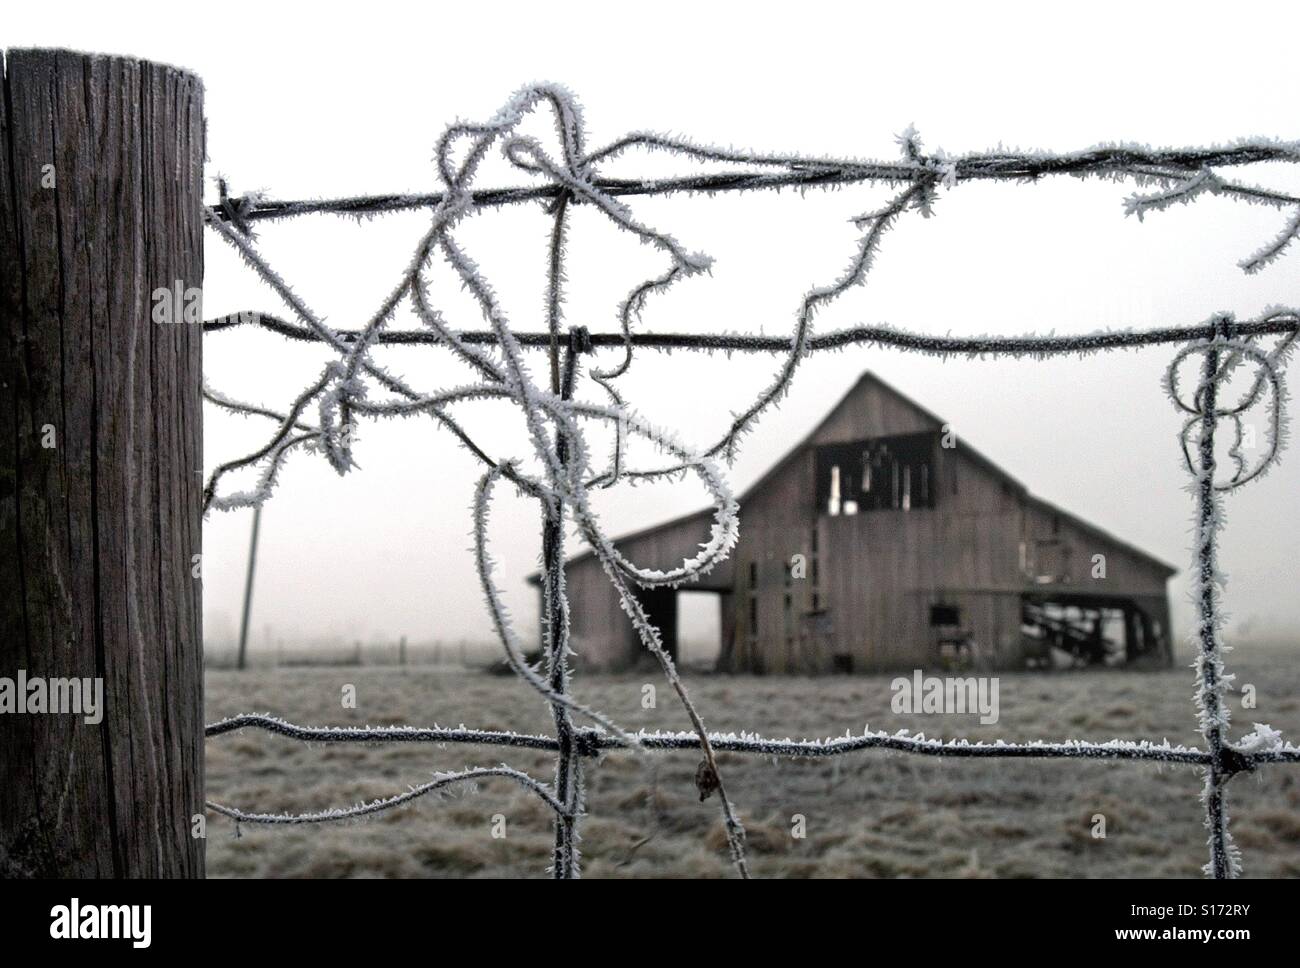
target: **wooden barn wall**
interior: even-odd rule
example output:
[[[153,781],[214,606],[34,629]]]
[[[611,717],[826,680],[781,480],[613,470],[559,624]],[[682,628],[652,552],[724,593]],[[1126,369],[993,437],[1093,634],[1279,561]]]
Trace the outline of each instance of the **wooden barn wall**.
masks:
[[[810,443],[815,446],[837,443],[847,443],[866,438],[898,434],[914,433],[939,429],[939,425],[932,417],[874,381],[866,381],[832,411],[818,428]]]
[[[571,647],[579,654],[581,665],[593,669],[617,669],[631,664],[644,650],[629,618],[623,610],[617,594],[597,559],[589,557],[566,566],[571,618]],[[621,553],[639,567],[668,570],[700,551],[700,544],[708,540],[713,517],[710,510],[664,528],[616,542]],[[729,590],[733,581],[734,559],[728,559],[689,588],[701,590]]]
[[[610,670],[624,667],[634,660],[639,641],[611,583],[596,558],[588,558],[566,566],[566,578],[570,607],[570,646],[578,655],[575,665],[592,670]]]
[[[827,552],[824,572],[836,650],[851,657],[854,669],[897,669],[932,665],[937,656],[937,639],[929,623],[930,605],[942,602],[960,607],[963,627],[971,632],[981,664],[996,667],[1018,664],[1020,643],[1018,556],[1021,515],[1017,494],[956,451],[937,448],[937,489],[935,509],[873,511],[850,516],[821,517]]]
[[[1023,661],[1020,594],[1028,588],[1061,588],[1070,592],[1134,596],[1165,595],[1165,579],[1160,567],[1027,498],[1023,489],[963,452],[959,439],[954,449],[936,448],[936,508],[910,511],[879,510],[837,517],[813,513],[813,456],[810,448],[777,471],[742,511],[742,538],[737,554],[738,587],[732,609],[734,666],[770,672],[828,671],[836,666],[836,656],[850,657],[854,670],[880,670],[933,666],[938,654],[937,632],[929,624],[930,606],[942,602],[960,607],[963,627],[974,641],[978,664],[988,668],[1019,668]],[[940,429],[930,417],[869,384],[828,418],[813,443],[841,443],[869,437]],[[1026,542],[1031,566],[1040,540],[1044,549],[1065,548],[1062,569],[1070,575],[1070,585],[1035,585],[1021,566],[1021,541]],[[785,567],[794,553],[812,559],[812,529],[818,529],[816,574],[791,583],[793,637],[785,606]],[[749,564],[758,566],[757,641],[750,635]],[[1092,554],[1107,555],[1106,579],[1091,579]],[[809,622],[814,591],[825,614]]]
[[[1054,513],[1052,509],[1031,501],[1026,512],[1025,536],[1031,572],[1056,574],[1068,578],[1068,582],[1055,585],[1083,593],[1126,595],[1165,594],[1167,579],[1162,569],[1124,547],[1080,526],[1067,516]],[[1105,578],[1092,578],[1093,558],[1097,553],[1105,556]]]
[[[722,643],[729,667],[765,672],[796,671],[786,648],[786,612],[784,602],[787,570],[796,554],[812,561],[812,528],[815,522],[812,506],[813,480],[813,453],[807,447],[777,469],[760,490],[741,505],[740,536],[734,555],[736,583],[731,602],[732,620],[723,626],[731,631],[731,638]],[[790,620],[796,629],[811,606],[812,580],[810,575],[790,582],[792,602]],[[757,637],[751,626],[751,597],[757,589]]]
[[[920,512],[878,512],[848,517],[829,518],[814,509],[814,447],[880,436],[939,430],[936,420],[870,380],[862,384],[824,420],[805,448],[779,467],[742,506],[740,539],[736,554],[736,592],[732,603],[731,642],[723,641],[724,650],[732,647],[732,667],[772,673],[831,671],[837,654],[853,654],[856,668],[871,668],[865,644],[870,636],[869,617],[880,626],[896,618],[897,609],[889,599],[898,582],[893,574],[872,585],[872,569],[859,570],[846,564],[858,561],[850,535],[859,532],[866,520]],[[789,582],[790,610],[786,609],[786,572],[795,554],[804,556],[806,576]],[[757,576],[757,636],[750,627],[751,574]],[[825,614],[813,617],[814,595]],[[813,528],[818,534],[816,554],[813,548]]]

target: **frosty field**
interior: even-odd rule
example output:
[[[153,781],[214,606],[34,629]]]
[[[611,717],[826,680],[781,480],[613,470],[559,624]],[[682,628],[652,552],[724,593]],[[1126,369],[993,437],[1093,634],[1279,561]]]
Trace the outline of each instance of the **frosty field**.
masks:
[[[755,877],[1198,877],[1206,856],[1198,768],[1094,761],[951,760],[869,751],[829,760],[775,760],[722,754],[719,763],[748,830],[751,868]],[[893,715],[889,676],[807,678],[687,676],[688,687],[712,730],[754,730],[768,737],[820,737],[871,728],[988,740],[1146,738],[1200,746],[1191,696],[1193,679],[1186,650],[1170,672],[1016,673],[1000,677],[1000,722],[982,727],[978,715]],[[358,822],[270,828],[243,825],[235,838],[231,822],[210,814],[207,849],[209,877],[544,877],[552,838],[550,812],[507,780],[493,780]],[[551,733],[549,709],[515,678],[433,668],[302,667],[207,673],[206,721],[241,712],[269,712],[304,725],[457,725]],[[247,730],[207,741],[207,797],[247,809],[300,812],[388,796],[426,779],[433,771],[510,763],[550,783],[553,760],[542,752],[474,747],[311,745]],[[731,877],[716,800],[700,803],[692,781],[699,755],[613,753],[588,766],[588,815],[582,826],[584,877]],[[1228,787],[1232,830],[1243,853],[1245,876],[1300,876],[1300,769],[1283,765],[1236,777]],[[1258,708],[1242,709],[1240,694],[1232,697],[1233,738],[1265,722],[1293,741],[1300,732],[1300,655],[1296,649],[1242,643],[1227,657],[1239,686],[1255,685]],[[660,679],[647,674],[576,677],[575,686],[582,699],[626,725],[683,729],[687,720]],[[641,709],[643,684],[658,684],[657,709]],[[356,685],[357,709],[343,709],[340,698],[344,684]],[[504,815],[506,837],[492,838],[493,816]],[[805,817],[806,837],[792,837],[793,816]],[[1096,814],[1105,816],[1106,838],[1092,836]]]

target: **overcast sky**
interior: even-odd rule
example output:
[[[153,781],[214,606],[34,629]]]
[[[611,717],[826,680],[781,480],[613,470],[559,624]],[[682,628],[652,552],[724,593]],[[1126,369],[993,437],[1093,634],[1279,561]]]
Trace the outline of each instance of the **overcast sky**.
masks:
[[[205,80],[210,174],[224,173],[236,192],[259,189],[279,198],[436,189],[431,146],[452,119],[486,120],[523,83],[550,79],[568,85],[583,102],[592,145],[638,128],[680,133],[698,141],[782,151],[896,159],[895,135],[914,122],[927,146],[958,153],[1002,145],[1063,151],[1114,140],[1191,146],[1255,135],[1299,138],[1294,42],[1299,15],[1283,6],[1181,5],[1161,13],[1098,3],[1065,7],[931,4],[878,15],[861,4],[789,6],[689,4],[284,5],[228,3],[215,7],[84,5],[17,5],[6,11],[3,44],[102,50],[160,60],[193,70]],[[932,220],[910,215],[887,238],[871,278],[818,317],[819,329],[874,322],[959,335],[1197,323],[1219,309],[1250,318],[1271,303],[1298,304],[1299,251],[1252,277],[1235,264],[1277,233],[1286,215],[1211,198],[1139,221],[1122,213],[1131,185],[1059,180],[1032,186],[963,185],[942,197]],[[1032,490],[1183,569],[1171,586],[1180,633],[1187,633],[1190,502],[1175,437],[1181,421],[1159,385],[1172,348],[1051,362],[937,361],[874,346],[809,358],[782,408],[766,417],[730,472],[737,490],[747,486],[812,427],[866,368],[934,411]],[[355,456],[364,470],[340,479],[319,457],[293,457],[265,514],[254,619],[256,649],[268,624],[276,636],[490,638],[469,554],[469,503],[480,466],[428,419],[362,426]],[[717,259],[713,276],[689,279],[647,305],[644,330],[789,332],[804,291],[838,278],[859,236],[848,220],[881,204],[882,189],[856,187],[840,191],[631,201],[638,217]],[[322,215],[260,229],[262,252],[333,326],[358,326],[395,283],[428,218],[416,212],[364,223]],[[1290,636],[1300,624],[1293,570],[1300,528],[1293,513],[1300,464],[1291,453],[1269,477],[1228,497],[1223,554],[1232,632]],[[777,360],[642,354],[621,386],[640,412],[695,444],[709,444],[772,377]],[[536,205],[473,219],[459,236],[495,283],[515,327],[540,330],[548,216]],[[566,321],[612,331],[618,299],[663,262],[585,209],[574,214]],[[320,351],[250,331],[208,336],[203,353],[208,381],[231,395],[281,409],[327,359]],[[213,513],[204,526],[206,635],[220,642],[236,634],[251,512]],[[510,497],[495,511],[492,535],[507,598],[531,638],[536,598],[522,580],[538,564],[538,508]],[[205,315],[250,309],[288,312],[212,234],[207,239]],[[597,506],[611,535],[655,523],[705,503],[695,484],[607,492]],[[266,426],[207,411],[204,455],[209,468],[260,443]],[[384,361],[416,387],[432,391],[465,378],[442,350],[388,352]],[[488,404],[461,413],[495,454],[527,453],[516,415]],[[434,298],[460,326],[482,324],[445,275],[435,275]],[[1297,190],[1295,172],[1261,170],[1256,180]],[[631,157],[618,170],[663,172],[663,161]],[[519,182],[496,167],[479,184]]]

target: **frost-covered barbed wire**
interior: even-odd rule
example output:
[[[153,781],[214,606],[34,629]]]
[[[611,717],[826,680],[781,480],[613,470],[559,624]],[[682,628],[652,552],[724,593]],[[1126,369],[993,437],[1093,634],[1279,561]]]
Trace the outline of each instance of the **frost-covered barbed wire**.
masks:
[[[266,501],[286,453],[305,439],[290,434],[306,406],[316,404],[320,417],[317,444],[340,474],[353,467],[350,427],[354,410],[382,417],[423,410],[457,428],[462,439],[473,444],[445,412],[446,405],[495,389],[521,408],[542,474],[533,478],[514,471],[514,462],[491,461],[476,500],[474,528],[479,577],[509,660],[519,675],[553,705],[561,734],[568,732],[568,715],[577,711],[624,735],[609,719],[565,696],[568,624],[559,559],[547,563],[547,681],[522,661],[494,583],[486,543],[486,500],[496,476],[506,476],[543,504],[551,547],[567,509],[599,552],[643,641],[660,662],[698,734],[721,806],[733,860],[741,876],[747,876],[742,829],[722,784],[701,719],[625,579],[647,584],[678,582],[700,575],[728,553],[737,535],[735,503],[713,463],[621,411],[575,408],[554,383],[559,361],[555,345],[563,248],[560,204],[552,246],[552,270],[547,302],[552,326],[552,385],[549,392],[533,381],[490,283],[450,231],[473,211],[469,188],[490,147],[500,141],[504,156],[519,169],[546,174],[574,197],[598,207],[620,228],[669,253],[675,268],[667,277],[635,287],[628,299],[643,303],[647,293],[708,268],[708,257],[687,253],[674,239],[637,221],[622,204],[590,187],[583,161],[580,113],[570,94],[552,84],[523,89],[487,124],[455,124],[440,138],[436,153],[438,173],[448,190],[434,208],[433,219],[400,280],[353,340],[342,340],[264,260],[241,223],[227,224],[232,206],[223,196],[222,217],[209,217],[209,224],[239,252],[313,334],[341,355],[316,382],[299,395],[270,442],[246,457],[220,466],[205,490],[205,506],[225,509]],[[700,553],[667,572],[639,568],[621,556],[604,535],[586,497],[587,456],[578,418],[606,418],[645,436],[697,471],[716,499],[717,520]],[[486,381],[481,388],[469,387],[455,398],[421,394],[371,361],[369,352],[401,301],[407,296],[420,321]],[[437,250],[477,302],[496,339],[494,354],[462,342],[429,298],[425,269]],[[564,816],[558,818],[555,870],[559,876],[577,876],[576,817],[582,809],[576,754],[562,756],[556,784],[565,803]],[[563,151],[563,163],[553,162],[539,143],[514,131],[525,115],[543,103],[551,105]],[[255,490],[230,497],[217,496],[216,485],[221,474],[266,459]],[[405,400],[370,401],[366,377]],[[457,162],[452,154],[461,141],[469,145]]]
[[[356,738],[475,742],[552,749],[558,754],[554,793],[525,774],[514,778],[550,802],[556,813],[555,876],[578,876],[578,822],[584,811],[581,760],[607,749],[699,749],[704,758],[696,775],[702,798],[717,791],[732,859],[741,876],[748,876],[742,825],[726,792],[715,751],[815,756],[875,747],[930,755],[1091,757],[1197,763],[1207,768],[1206,805],[1215,875],[1236,873],[1220,795],[1227,777],[1258,762],[1290,762],[1296,750],[1256,730],[1251,751],[1227,743],[1221,658],[1213,551],[1219,493],[1259,476],[1275,462],[1286,435],[1281,368],[1300,328],[1300,312],[1278,306],[1225,332],[1221,319],[1191,326],[1054,335],[952,337],[876,325],[815,333],[817,310],[866,281],[887,230],[912,211],[931,217],[942,194],[971,181],[1027,182],[1058,175],[1128,181],[1138,188],[1123,207],[1138,218],[1211,194],[1291,212],[1279,235],[1239,264],[1253,273],[1283,255],[1300,230],[1300,197],[1229,178],[1225,171],[1260,164],[1300,162],[1298,144],[1257,138],[1209,148],[1157,149],[1123,143],[1063,154],[1006,150],[960,155],[927,151],[913,127],[898,137],[902,159],[892,162],[764,153],[698,144],[683,138],[637,131],[590,152],[581,111],[573,95],[555,84],[522,88],[489,122],[452,124],[437,141],[434,163],[443,189],[433,193],[283,202],[255,193],[232,197],[223,178],[206,222],[275,291],[296,321],[248,311],[205,322],[208,333],[251,324],[293,339],[324,344],[338,357],[283,410],[239,402],[205,386],[205,398],[228,411],[273,420],[277,427],[264,446],[215,468],[204,491],[204,510],[258,506],[271,496],[280,469],[294,450],[320,453],[340,475],[354,469],[355,419],[428,414],[486,465],[472,507],[476,569],[497,634],[513,671],[551,706],[557,731],[553,738],[463,730],[359,730]],[[1183,453],[1211,507],[1202,502],[1197,542],[1205,592],[1198,696],[1208,751],[1143,743],[970,743],[871,733],[830,741],[780,741],[710,732],[633,590],[693,582],[728,556],[737,539],[739,509],[716,460],[732,463],[740,440],[787,391],[809,353],[872,344],[945,356],[1045,357],[1160,344],[1188,344],[1171,369],[1169,388],[1177,401],[1176,363],[1200,350],[1215,359],[1187,412]],[[708,271],[713,261],[639,218],[623,199],[648,195],[852,186],[879,184],[892,192],[885,205],[849,219],[861,232],[844,270],[802,297],[790,336],[658,333],[638,329],[650,300],[674,285]],[[360,217],[419,208],[430,209],[431,221],[394,286],[362,326],[332,328],[276,273],[255,243],[255,223],[323,211]],[[571,521],[600,561],[644,647],[658,661],[693,727],[684,734],[633,733],[571,695],[568,665],[569,618],[562,565],[564,522]],[[615,385],[642,349],[773,353],[783,358],[769,383],[734,414],[720,440],[694,448],[640,418]],[[645,568],[627,559],[603,530],[588,493],[623,480],[698,475],[713,501],[714,517],[699,553],[668,569]],[[667,265],[632,286],[615,310],[616,333],[575,326],[562,334],[566,213],[581,203],[664,255]],[[486,208],[539,201],[552,219],[543,307],[546,330],[529,332],[512,324],[480,266],[453,233],[461,223]],[[487,526],[493,489],[505,481],[542,507],[544,668],[527,664],[495,580]],[[485,399],[512,402],[524,416],[536,473],[520,457],[496,458],[472,438],[452,411]],[[430,390],[418,388],[375,362],[374,348],[392,345],[440,346],[469,366],[479,383]],[[452,324],[435,302],[427,270],[435,256],[446,262],[479,309],[487,329]],[[730,169],[649,179],[607,177],[600,167],[637,150]],[[1234,420],[1236,476],[1222,487],[1202,471],[1218,419]],[[1269,451],[1254,469],[1244,465],[1241,414],[1269,393]],[[575,396],[582,354],[609,347],[622,349],[620,362],[587,372],[609,403],[586,403]],[[1246,362],[1261,370],[1236,409],[1216,406],[1214,389]],[[533,185],[484,187],[477,184],[481,166],[493,148]],[[395,798],[297,821],[219,809],[248,822],[310,822],[359,815],[407,802],[415,791]],[[593,462],[583,428],[612,424],[615,444],[607,468]],[[625,450],[634,435],[670,459],[660,468],[625,468]],[[539,109],[551,112],[558,151],[518,130],[525,117]],[[253,725],[305,740],[307,728],[248,717],[215,725],[212,734]],[[219,494],[220,481],[231,470],[261,466],[252,490]],[[548,350],[550,383],[533,378],[524,350]],[[395,331],[389,327],[402,304],[409,303],[421,328]],[[1201,426],[1199,470],[1186,448],[1194,426]],[[1275,349],[1264,352],[1254,340],[1281,335]],[[424,786],[460,782],[449,773]],[[578,729],[574,715],[597,725]]]
[[[1215,335],[1190,344],[1176,354],[1165,373],[1166,390],[1177,407],[1187,415],[1179,439],[1197,503],[1193,530],[1196,555],[1193,595],[1197,607],[1199,648],[1195,665],[1197,686],[1195,698],[1200,726],[1209,754],[1202,793],[1210,854],[1205,873],[1220,879],[1240,874],[1240,853],[1230,834],[1225,799],[1226,782],[1237,772],[1254,768],[1254,762],[1242,751],[1262,745],[1259,723],[1245,747],[1229,745],[1226,738],[1230,724],[1228,693],[1234,676],[1225,670],[1224,656],[1230,648],[1222,642],[1223,615],[1221,606],[1224,578],[1218,566],[1217,539],[1224,522],[1221,496],[1265,475],[1277,462],[1287,435],[1286,390],[1283,365],[1295,346],[1296,333],[1285,334],[1267,353],[1247,338],[1238,338],[1231,316],[1223,315],[1213,320]],[[1250,468],[1242,451],[1244,444],[1243,414],[1267,393],[1266,447],[1255,466]],[[1232,420],[1235,436],[1227,451],[1236,468],[1230,480],[1217,481],[1216,430],[1223,420]],[[1180,394],[1179,367],[1186,359],[1202,357],[1198,388],[1189,401]],[[1253,364],[1257,371],[1247,390],[1233,403],[1226,397],[1232,375],[1244,364]],[[1194,462],[1190,450],[1194,431],[1197,456]]]
[[[430,794],[480,779],[497,778],[509,779],[536,796],[557,813],[565,813],[567,809],[546,786],[520,770],[503,765],[495,767],[469,768],[460,771],[437,773],[427,782],[412,786],[405,792],[348,807],[330,808],[320,811],[300,813],[257,813],[243,810],[213,801],[206,801],[207,809],[241,823],[276,825],[302,825],[356,819],[399,807]]]
[[[865,729],[862,734],[809,740],[774,740],[750,733],[710,733],[707,740],[715,751],[775,757],[820,759],[872,750],[951,758],[1088,759],[1201,765],[1209,769],[1216,758],[1196,748],[1161,742],[1116,739],[1102,743],[1075,740],[1012,742],[931,739],[905,729],[890,733]],[[453,727],[305,727],[270,715],[242,714],[207,725],[206,736],[213,737],[251,727],[307,743],[410,743],[490,745],[559,752],[563,744],[553,736]],[[260,814],[209,801],[209,809],[242,823],[288,825],[343,821],[397,808],[429,793],[479,778],[508,777],[535,794],[559,815],[577,819],[553,794],[550,789],[522,772],[505,766],[434,775],[434,779],[400,794],[348,807],[301,813]],[[626,738],[586,729],[576,731],[578,755],[594,758],[609,750],[626,750],[630,744],[646,750],[683,751],[702,749],[701,737],[696,733],[641,730]],[[1254,729],[1235,745],[1236,771],[1251,770],[1264,763],[1300,763],[1300,748],[1283,741],[1280,732],[1257,722]]]
[[[1166,193],[1175,193],[1191,179],[1213,168],[1246,166],[1269,162],[1295,162],[1300,156],[1298,143],[1267,139],[1243,139],[1229,145],[1204,148],[1158,149],[1135,145],[1102,146],[1070,153],[999,151],[950,157],[940,151],[931,159],[916,155],[905,162],[858,161],[797,155],[776,155],[738,150],[695,146],[690,141],[649,133],[633,133],[587,156],[588,164],[605,160],[634,146],[709,162],[770,166],[777,170],[714,172],[658,178],[594,178],[593,185],[610,197],[659,196],[680,193],[712,195],[720,192],[842,186],[865,183],[900,184],[915,180],[918,168],[930,168],[948,186],[971,180],[1032,181],[1049,176],[1132,178],[1143,186],[1157,185]],[[317,214],[334,214],[361,218],[437,206],[443,202],[446,192],[351,196],[332,199],[273,200],[260,193],[233,199],[238,211],[233,217],[220,202],[211,207],[210,213],[250,231],[253,223]],[[475,189],[471,199],[477,209],[557,199],[565,189],[554,184]],[[1281,205],[1300,204],[1300,197],[1242,185],[1230,193],[1242,199]],[[1154,197],[1148,205],[1137,195],[1126,203],[1131,213],[1164,207]]]
[[[1215,332],[1212,320],[1191,325],[1140,329],[1120,328],[1069,335],[1008,335],[942,336],[885,325],[847,327],[808,336],[805,352],[809,354],[869,345],[930,353],[942,357],[980,357],[1041,358],[1064,355],[1089,355],[1112,350],[1181,343],[1212,337]],[[635,348],[668,352],[683,350],[710,353],[787,353],[791,348],[791,337],[737,332],[703,333],[635,332],[630,334],[591,332],[583,326],[585,342],[592,350],[630,345]],[[321,339],[310,330],[269,313],[243,312],[214,318],[204,323],[205,331],[218,332],[241,326],[253,326],[295,341],[312,342]],[[1237,322],[1234,331],[1243,336],[1261,336],[1294,333],[1300,326],[1300,309],[1273,306],[1255,319]],[[413,329],[382,332],[376,342],[385,345],[434,347],[443,345],[438,335]],[[515,339],[525,349],[549,349],[553,340],[548,332],[516,332]],[[463,331],[459,335],[462,342],[471,345],[494,344],[497,337],[489,331]],[[356,339],[357,331],[338,330],[336,335],[345,340]]]
[[[929,738],[906,729],[890,732],[865,729],[863,733],[815,739],[774,739],[747,732],[708,733],[715,751],[795,758],[823,758],[877,749],[926,755],[965,758],[1046,758],[1127,760],[1202,765],[1210,763],[1212,754],[1194,748],[1162,741],[1116,739],[1100,743],[1080,740],[1011,742]],[[207,725],[205,734],[210,738],[245,729],[255,729],[309,743],[411,743],[485,745],[547,751],[559,750],[559,742],[554,736],[456,727],[373,726],[353,727],[298,725],[269,714],[240,714]],[[1235,745],[1243,757],[1255,763],[1300,762],[1300,748],[1283,740],[1279,731],[1259,723]],[[641,749],[661,751],[698,750],[700,741],[696,733],[641,729],[631,735],[631,742]],[[603,752],[629,749],[629,740],[590,728],[577,731],[582,756],[595,757]]]

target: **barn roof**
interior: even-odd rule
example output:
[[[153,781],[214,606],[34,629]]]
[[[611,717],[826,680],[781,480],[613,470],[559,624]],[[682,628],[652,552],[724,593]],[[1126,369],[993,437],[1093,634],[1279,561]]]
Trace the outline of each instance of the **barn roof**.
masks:
[[[1026,486],[987,457],[963,441],[962,454],[997,479],[1028,504],[1059,517],[1095,538],[1125,551],[1165,573],[1165,577],[1173,576],[1178,569],[1061,507],[1031,493]],[[943,419],[878,377],[867,369],[805,436],[739,495],[738,501],[742,505],[812,444],[839,409],[866,385],[874,384],[916,411],[937,430],[946,423]],[[698,518],[711,518],[714,510],[711,506],[613,538],[616,543],[637,539],[684,524]],[[593,556],[594,552],[589,549],[568,559],[567,564],[577,563]],[[533,584],[539,584],[541,574],[535,571],[526,579]]]

